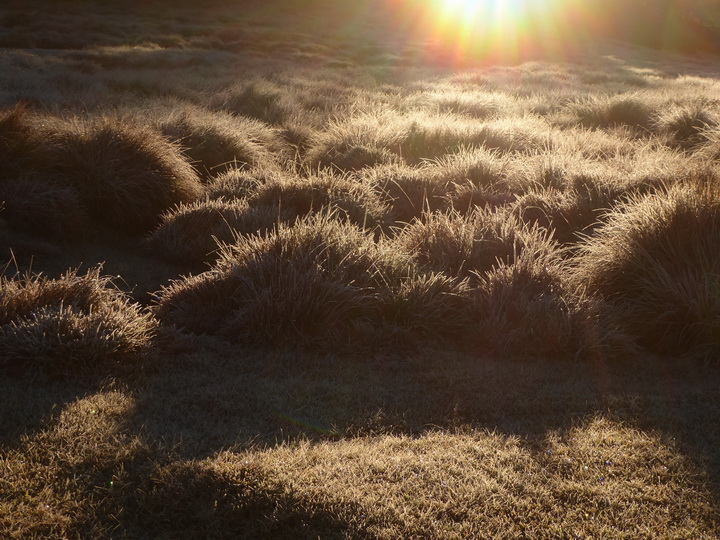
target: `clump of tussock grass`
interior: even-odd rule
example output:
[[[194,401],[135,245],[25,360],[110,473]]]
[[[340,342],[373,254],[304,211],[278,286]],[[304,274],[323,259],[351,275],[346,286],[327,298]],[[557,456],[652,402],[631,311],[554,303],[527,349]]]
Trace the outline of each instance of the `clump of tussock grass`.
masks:
[[[643,196],[634,194],[608,214],[605,224],[583,245],[575,263],[574,280],[590,294],[603,298],[612,309],[612,315],[641,345],[658,354],[716,354],[720,349],[720,298],[718,294],[720,269],[717,246],[720,239],[720,194],[717,187],[717,180],[714,176],[692,184],[684,183],[672,186],[665,191]]]
[[[702,137],[706,140],[696,148],[696,153],[699,157],[716,162],[716,161],[720,160],[720,128],[716,127],[711,127],[702,131]]]
[[[474,330],[476,314],[473,290],[467,279],[459,279],[440,273],[432,272],[410,276],[394,286],[385,288],[380,294],[380,309],[382,314],[383,324],[376,338],[377,342],[386,342],[395,347],[407,347],[434,341],[440,341],[457,346],[468,341]]]
[[[159,119],[159,128],[163,134],[182,146],[185,153],[201,173],[204,180],[232,168],[255,167],[273,167],[276,158],[285,155],[287,148],[278,131],[257,120],[218,111],[213,111],[187,106],[181,106],[170,111],[166,117]]]
[[[565,358],[581,356],[606,344],[591,341],[593,334],[589,331],[595,322],[596,311],[593,303],[575,296],[563,280],[561,267],[557,257],[549,257],[543,252],[524,251],[511,264],[501,263],[486,273],[478,275],[477,300],[477,328],[476,343],[483,351],[514,356]]]
[[[618,126],[625,126],[641,130],[648,130],[652,125],[653,118],[655,114],[655,103],[648,96],[619,94],[614,96],[591,97],[570,106],[580,124],[585,127],[606,129]]]
[[[308,163],[313,167],[336,169],[342,171],[355,171],[379,165],[385,165],[403,162],[397,155],[386,149],[373,145],[362,146],[358,145],[343,145],[341,146],[335,146],[327,150],[324,154],[317,156],[312,155]]]
[[[229,89],[216,95],[210,103],[213,108],[222,109],[240,115],[257,119],[270,124],[279,125],[298,113],[298,108],[292,99],[288,95],[288,91],[276,83],[268,80],[260,79],[255,79]]]
[[[678,104],[659,111],[653,119],[652,126],[654,131],[668,137],[671,146],[685,150],[691,150],[699,146],[707,140],[705,135],[706,131],[717,127],[719,123],[718,115],[708,108],[696,103],[697,104]]]
[[[550,145],[549,125],[538,117],[508,118],[480,122],[454,114],[434,114],[418,111],[401,114],[393,111],[381,110],[336,120],[328,125],[324,130],[316,132],[310,142],[306,157],[307,164],[317,166],[328,156],[344,153],[353,148],[384,149],[396,154],[408,163],[417,164],[426,159],[436,159],[446,154],[458,151],[465,147],[479,146],[505,153],[537,151]]]
[[[494,211],[484,208],[463,216],[455,212],[429,214],[423,221],[418,221],[403,229],[396,239],[397,248],[410,254],[419,266],[429,271],[443,272],[450,276],[466,277],[474,273],[487,272],[501,264],[510,264],[526,250],[540,260],[554,257],[555,245],[546,231],[536,226],[529,226],[507,211]]]
[[[357,225],[370,229],[385,225],[389,208],[369,185],[355,181],[347,176],[326,172],[308,177],[292,176],[277,176],[260,185],[248,199],[248,204],[254,207],[261,206],[273,208],[285,220],[292,221],[299,217],[322,211],[332,210],[336,219],[345,219]]]
[[[0,198],[5,201],[5,211],[4,216],[11,228],[59,240],[70,241],[83,234],[87,223],[87,217],[78,192],[74,188],[47,181],[36,175],[18,177],[0,184]]]
[[[195,266],[212,260],[217,254],[219,244],[232,242],[236,236],[257,233],[263,234],[274,227],[279,220],[278,209],[267,206],[249,206],[245,201],[234,201],[228,202],[221,199],[197,201],[193,203],[180,205],[162,216],[162,223],[145,239],[145,245],[149,250],[175,262],[191,266]]]
[[[330,345],[350,338],[358,327],[371,321],[374,310],[373,294],[375,289],[407,273],[408,263],[401,255],[382,248],[356,226],[338,221],[328,214],[319,214],[298,222],[291,226],[283,224],[266,236],[254,235],[237,238],[234,244],[224,246],[214,267],[208,272],[177,282],[161,291],[158,297],[157,315],[164,321],[191,332],[217,334],[236,341],[273,346],[290,343]]]
[[[444,209],[448,206],[447,194],[451,184],[450,180],[437,174],[437,170],[429,166],[414,168],[402,165],[383,166],[365,170],[358,176],[361,182],[371,187],[378,195],[382,201],[390,207],[390,218],[398,224],[407,224],[421,217],[424,212],[431,212]]]
[[[621,193],[591,177],[577,177],[573,180],[572,187],[564,191],[553,189],[539,189],[522,194],[510,207],[512,212],[525,223],[539,226],[549,231],[554,239],[562,245],[567,245],[576,242],[584,235],[590,234],[599,223],[602,213],[608,209],[614,200],[620,197]]]
[[[453,154],[446,155],[433,162],[433,166],[437,168],[437,176],[452,183],[446,194],[449,206],[461,213],[471,212],[475,207],[492,207],[501,206],[510,202],[515,199],[515,195],[511,193],[505,177],[508,166],[508,158],[494,151],[489,151],[483,148],[467,148]]]
[[[101,117],[92,119],[72,118],[57,121],[50,127],[54,132],[49,134],[56,140],[55,170],[57,180],[76,189],[80,194],[84,207],[93,218],[108,225],[131,232],[142,232],[153,228],[159,221],[162,213],[177,204],[192,202],[202,195],[202,187],[198,175],[184,157],[178,146],[169,142],[153,129],[142,125],[132,124],[119,118]]]
[[[222,199],[225,200],[245,200],[254,194],[260,186],[270,181],[274,181],[285,175],[281,171],[273,169],[254,169],[250,170],[230,169],[218,175],[210,180],[205,186],[205,198],[212,200]]]
[[[51,373],[67,373],[86,370],[109,360],[120,360],[139,352],[151,342],[157,327],[156,320],[111,285],[109,278],[101,276],[98,268],[82,276],[71,270],[55,281],[38,275],[13,278],[0,277],[0,354],[0,370],[12,373],[43,371]]]
[[[439,169],[439,173],[444,178],[458,185],[469,183],[475,186],[485,186],[490,188],[507,189],[505,177],[508,166],[508,158],[495,151],[491,151],[484,148],[463,148],[458,152],[445,155],[431,163]]]

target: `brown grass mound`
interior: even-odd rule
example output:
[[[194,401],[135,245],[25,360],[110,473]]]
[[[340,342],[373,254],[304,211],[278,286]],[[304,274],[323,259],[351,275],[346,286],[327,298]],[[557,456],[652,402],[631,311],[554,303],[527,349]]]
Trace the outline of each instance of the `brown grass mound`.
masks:
[[[114,227],[133,232],[148,231],[159,222],[162,213],[177,204],[191,202],[201,196],[202,188],[198,176],[183,156],[179,148],[148,127],[134,125],[117,118],[106,117],[88,120],[75,118],[53,124],[58,148],[56,158],[60,180],[78,190],[89,214],[97,220]]]
[[[237,201],[227,202],[220,200],[206,200],[180,206],[162,215],[162,224],[146,239],[146,246],[152,251],[174,261],[192,266],[212,260],[216,256],[219,243],[231,243],[237,235],[243,235],[257,233],[263,234],[274,227],[279,220],[277,208],[265,206],[249,207],[246,203]]]
[[[6,208],[4,216],[10,226],[14,229],[60,240],[70,241],[83,234],[87,223],[87,217],[81,204],[79,193],[74,188],[45,181],[36,176],[22,176],[0,184],[0,200],[4,200]]]
[[[662,111],[653,119],[653,129],[661,134],[668,136],[671,146],[686,150],[695,148],[707,141],[705,134],[706,130],[717,129],[719,122],[718,116],[708,108],[700,104],[684,104],[672,107]]]
[[[596,335],[591,335],[591,328],[595,323],[595,304],[572,295],[562,277],[563,271],[557,261],[539,260],[532,253],[524,252],[511,264],[502,264],[480,277],[477,310],[478,315],[477,344],[483,352],[524,357],[549,358],[563,358],[583,356],[607,345]]]
[[[526,250],[539,259],[552,258],[555,252],[555,247],[547,232],[535,226],[527,226],[508,212],[493,212],[487,209],[479,209],[465,216],[455,213],[437,213],[429,215],[423,222],[416,222],[404,229],[397,238],[398,248],[409,253],[421,266],[432,271],[443,272],[451,276],[468,276],[474,272],[487,272],[502,263],[511,263]]]
[[[243,200],[253,195],[261,185],[284,176],[284,173],[273,169],[254,169],[250,170],[230,169],[210,180],[205,187],[205,194],[206,198],[213,200],[219,199],[228,200],[238,199]]]
[[[222,112],[215,112],[185,107],[175,112],[160,122],[160,130],[173,141],[181,145],[205,180],[232,168],[240,168],[246,166],[255,166],[268,167],[273,165],[273,153],[282,153],[284,145],[280,135],[271,128],[259,121]]]
[[[47,168],[52,161],[50,152],[49,141],[41,136],[35,126],[36,120],[27,110],[25,106],[19,105],[13,108],[0,111],[0,184],[12,179],[24,176],[30,171]]]
[[[717,247],[720,243],[720,194],[716,178],[712,177],[702,182],[675,185],[665,192],[633,197],[610,213],[604,226],[583,246],[576,263],[575,280],[589,292],[600,296],[612,306],[614,315],[642,345],[659,354],[716,354],[720,349],[720,258]]]
[[[55,373],[65,373],[93,367],[97,364],[136,353],[148,344],[154,335],[157,324],[152,316],[142,312],[138,304],[133,304],[119,291],[111,287],[109,278],[100,276],[98,268],[82,276],[70,271],[55,281],[38,276],[15,279],[0,278],[0,287],[3,293],[0,297],[0,369],[5,372],[16,373],[38,370]]]
[[[357,225],[370,229],[385,225],[387,221],[388,208],[380,199],[377,193],[367,185],[353,180],[347,177],[329,173],[321,173],[311,178],[279,176],[258,187],[247,201],[252,206],[263,206],[275,208],[278,213],[292,220],[313,213],[330,209],[335,212],[336,219],[344,218]]]
[[[391,165],[364,170],[360,177],[361,181],[371,187],[379,196],[381,200],[391,208],[390,217],[398,224],[407,224],[421,217],[424,212],[446,209],[448,205],[447,193],[452,181],[438,175],[436,170],[430,167],[412,168],[407,166]]]
[[[364,324],[373,317],[373,290],[407,271],[406,261],[400,256],[382,249],[360,229],[350,224],[338,222],[327,215],[317,215],[290,226],[281,225],[271,235],[240,237],[235,243],[223,249],[219,260],[209,272],[176,283],[160,292],[156,313],[161,319],[192,332],[219,334],[238,341],[269,345],[290,343],[327,346],[351,338],[357,326]]]
[[[467,342],[474,335],[476,313],[473,292],[467,281],[449,277],[441,273],[430,273],[411,276],[404,280],[398,285],[390,287],[382,291],[380,299],[384,325],[376,340],[384,343],[393,348],[422,345],[428,341],[442,341],[457,346]]]

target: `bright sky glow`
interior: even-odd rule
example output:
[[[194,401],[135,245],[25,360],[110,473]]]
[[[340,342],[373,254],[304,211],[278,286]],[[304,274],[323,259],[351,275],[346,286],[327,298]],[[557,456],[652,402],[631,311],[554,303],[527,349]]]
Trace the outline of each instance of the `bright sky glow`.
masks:
[[[524,58],[532,55],[535,51],[552,56],[561,56],[571,38],[575,40],[583,36],[571,35],[576,28],[593,20],[581,15],[587,0],[417,0],[405,0],[422,13],[421,20],[424,33],[441,46],[459,62],[469,59]]]

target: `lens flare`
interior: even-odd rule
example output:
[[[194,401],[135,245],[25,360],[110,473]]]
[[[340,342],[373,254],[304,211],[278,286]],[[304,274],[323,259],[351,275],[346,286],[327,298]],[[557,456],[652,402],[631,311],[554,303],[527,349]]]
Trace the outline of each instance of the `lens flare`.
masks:
[[[452,57],[453,61],[460,63],[476,60],[520,60],[539,55],[545,58],[562,57],[583,39],[583,29],[593,25],[593,16],[583,14],[588,4],[586,0],[423,0],[394,0],[417,14],[416,21],[424,34],[435,46],[435,50],[441,50]]]

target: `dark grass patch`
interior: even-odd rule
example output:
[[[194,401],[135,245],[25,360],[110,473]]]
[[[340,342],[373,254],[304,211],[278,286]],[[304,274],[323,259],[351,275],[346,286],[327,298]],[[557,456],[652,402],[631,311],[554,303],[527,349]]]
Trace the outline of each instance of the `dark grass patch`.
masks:
[[[660,355],[716,355],[720,348],[720,300],[718,276],[720,269],[717,246],[720,241],[720,195],[717,188],[717,180],[714,176],[692,184],[683,183],[671,187],[665,192],[632,197],[609,213],[606,224],[583,246],[576,261],[575,280],[590,293],[602,297],[613,309],[613,315],[641,345]]]
[[[555,254],[555,246],[547,232],[535,226],[527,226],[509,212],[499,211],[494,213],[488,209],[479,209],[465,216],[455,213],[437,213],[428,215],[423,221],[419,221],[405,228],[395,240],[400,249],[409,253],[420,266],[430,271],[443,272],[450,276],[463,276],[490,271],[501,263],[509,264],[526,251],[535,255],[538,259],[553,258]]]
[[[77,190],[71,187],[44,180],[39,176],[30,175],[15,178],[0,184],[0,200],[5,200],[5,209],[4,216],[10,226],[15,230],[34,233],[44,237],[67,242],[71,242],[84,235],[88,220]]]
[[[145,242],[146,247],[152,252],[161,254],[165,258],[184,265],[196,267],[216,258],[220,243],[232,243],[236,236],[257,233],[263,234],[274,227],[281,220],[277,208],[270,206],[250,206],[240,201],[206,200],[180,206],[164,214],[158,228],[149,235]]]
[[[476,344],[483,352],[518,357],[551,358],[562,359],[585,357],[611,345],[606,335],[600,336],[596,326],[597,306],[591,302],[575,296],[565,284],[562,276],[563,271],[558,262],[536,257],[533,253],[525,252],[510,264],[501,264],[483,275],[479,275],[477,299],[478,328],[476,336]]]
[[[13,108],[0,111],[0,164],[0,184],[27,175],[30,170],[46,170],[53,164],[51,141],[37,130],[37,124],[40,120],[38,116],[31,113],[26,105],[18,105]]]
[[[419,218],[426,212],[430,212],[447,208],[448,204],[447,195],[450,184],[450,180],[440,177],[431,167],[421,168],[414,168],[397,166],[383,166],[366,170],[361,173],[360,180],[371,187],[378,195],[382,201],[390,207],[390,218],[399,225],[410,223]]]
[[[202,188],[198,176],[182,154],[179,148],[148,127],[130,123],[117,118],[104,117],[95,119],[72,118],[55,122],[53,136],[56,141],[55,163],[58,181],[73,187],[80,193],[84,207],[93,218],[114,228],[131,232],[147,231],[159,223],[161,214],[176,204],[191,202],[201,196]]]
[[[178,282],[160,292],[156,314],[164,321],[191,332],[217,334],[236,341],[274,346],[288,343],[329,346],[352,338],[357,328],[372,319],[373,309],[372,295],[375,289],[407,273],[408,262],[400,255],[381,248],[360,229],[350,224],[339,222],[326,215],[317,215],[289,226],[281,224],[276,231],[266,236],[239,237],[235,243],[224,248],[215,266],[204,274]]]

